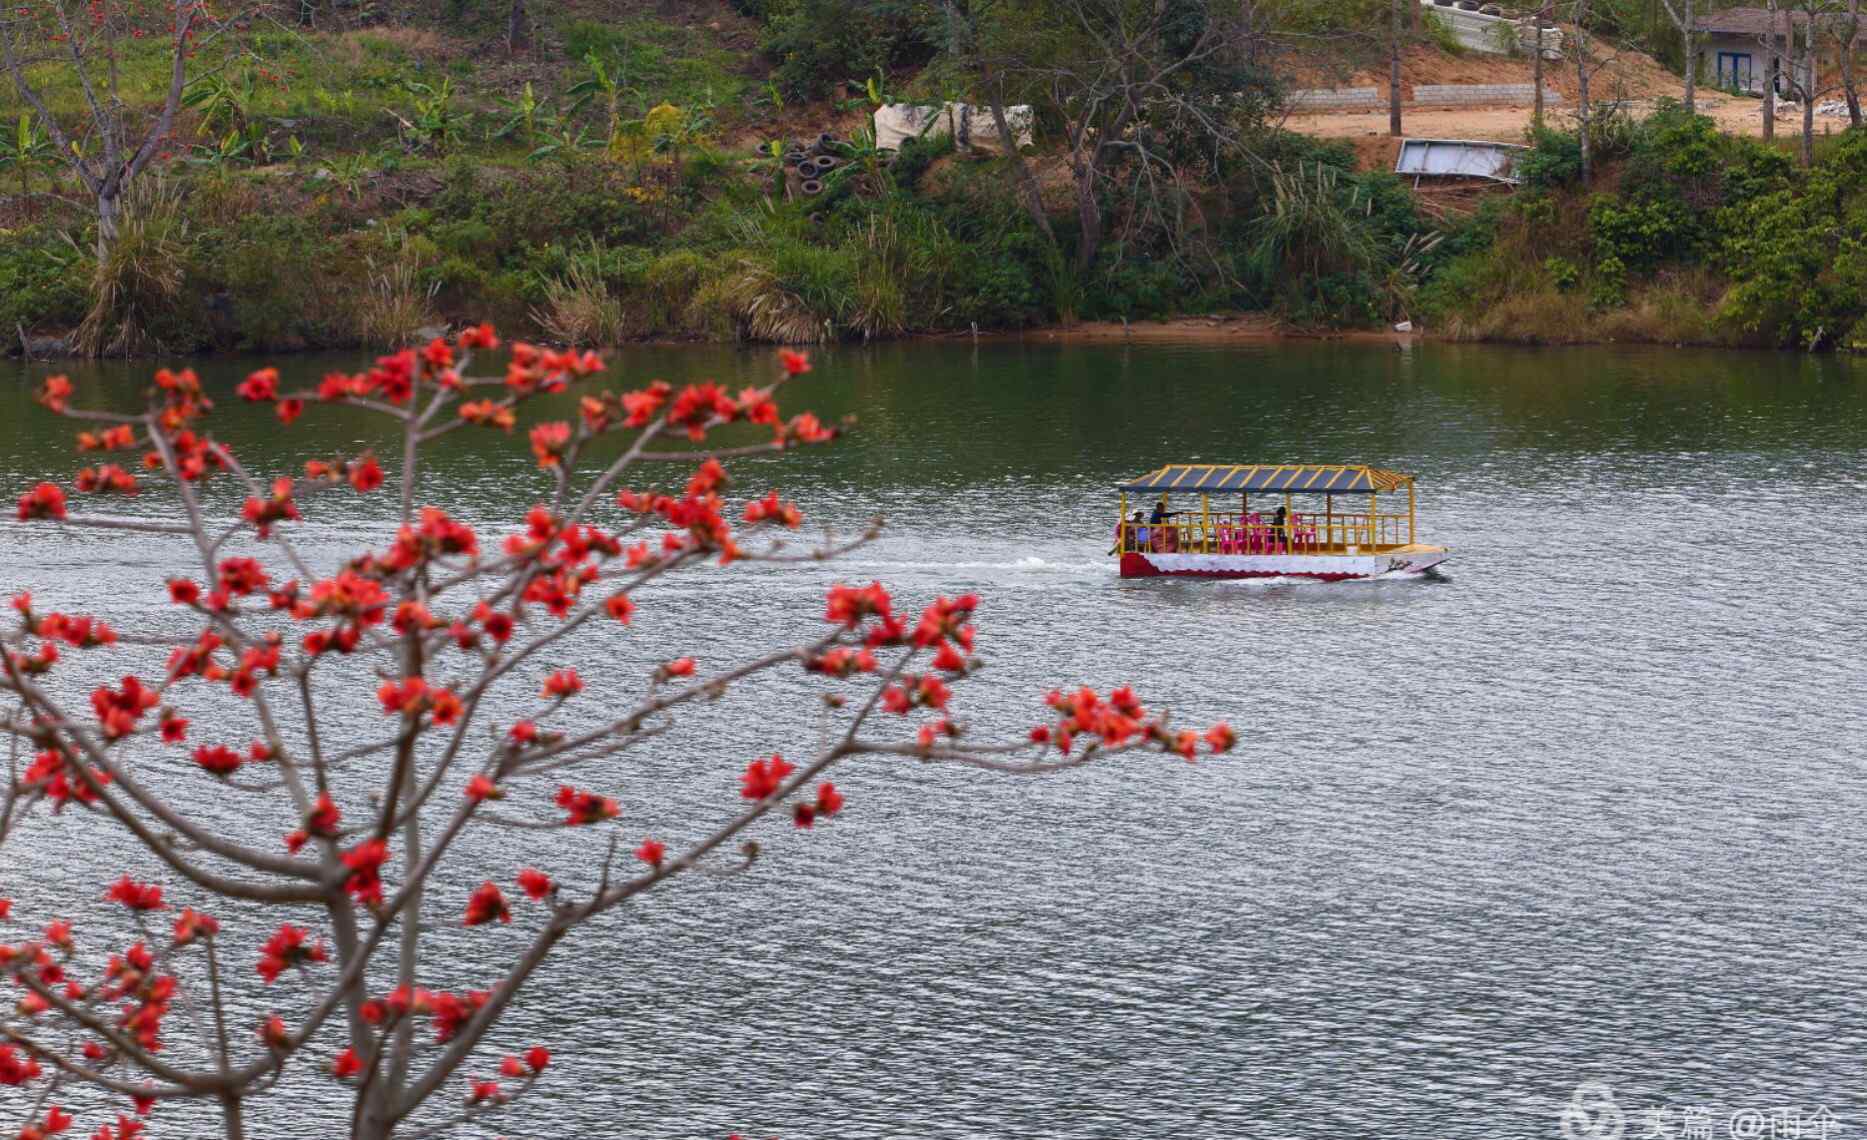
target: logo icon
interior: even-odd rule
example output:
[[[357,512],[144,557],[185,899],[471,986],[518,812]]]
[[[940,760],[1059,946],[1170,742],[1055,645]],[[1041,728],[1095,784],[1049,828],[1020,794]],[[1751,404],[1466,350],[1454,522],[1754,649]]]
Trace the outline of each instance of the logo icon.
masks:
[[[1615,1099],[1613,1089],[1603,1082],[1585,1081],[1576,1087],[1568,1104],[1559,1115],[1560,1128],[1566,1140],[1622,1140],[1625,1129],[1624,1114]]]

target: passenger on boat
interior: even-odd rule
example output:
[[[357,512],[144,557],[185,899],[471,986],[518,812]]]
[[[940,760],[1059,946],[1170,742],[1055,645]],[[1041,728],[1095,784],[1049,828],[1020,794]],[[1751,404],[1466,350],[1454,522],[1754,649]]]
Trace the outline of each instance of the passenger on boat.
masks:
[[[1290,538],[1286,507],[1279,506],[1274,510],[1271,526],[1271,539],[1272,549],[1278,552],[1288,551],[1290,544]]]
[[[1117,524],[1117,547],[1126,552],[1140,552],[1147,548],[1148,538],[1148,529],[1143,511],[1137,508],[1125,524]],[[1126,530],[1126,541],[1123,543],[1122,534]]]
[[[1168,512],[1165,498],[1156,503],[1150,519],[1151,549],[1158,553],[1175,553],[1178,547],[1176,528],[1166,522],[1178,512]]]

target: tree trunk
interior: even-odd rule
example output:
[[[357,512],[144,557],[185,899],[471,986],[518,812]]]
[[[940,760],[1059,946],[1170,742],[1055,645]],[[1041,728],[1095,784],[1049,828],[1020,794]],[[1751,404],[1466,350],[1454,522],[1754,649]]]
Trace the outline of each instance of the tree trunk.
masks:
[[[1848,21],[1845,35],[1840,45],[1839,62],[1844,95],[1852,128],[1862,127],[1862,111],[1854,67],[1859,34],[1860,0],[1848,0]]]
[[[1578,85],[1578,134],[1580,149],[1580,171],[1582,186],[1587,187],[1591,177],[1591,111],[1589,91],[1590,74],[1587,61],[1587,40],[1582,24],[1586,16],[1586,4],[1577,3],[1575,36]]]
[[[1807,13],[1809,18],[1804,31],[1802,61],[1803,68],[1800,84],[1802,111],[1801,163],[1805,169],[1811,166],[1814,129],[1814,103],[1816,95],[1816,62],[1815,58],[1816,12],[1812,10]]]
[[[525,0],[511,0],[509,12],[507,33],[509,54],[515,54],[530,47],[531,43],[531,33],[529,16],[526,7]]]
[[[1085,272],[1091,267],[1098,252],[1102,238],[1102,222],[1099,203],[1096,197],[1095,174],[1096,169],[1095,156],[1093,151],[1088,163],[1077,175],[1077,197],[1080,234],[1076,260],[1078,270]]]
[[[1533,126],[1538,129],[1542,129],[1544,116],[1544,75],[1542,47],[1544,27],[1545,7],[1540,5],[1534,14],[1532,55],[1533,59]]]
[[[1410,0],[1393,0],[1390,22],[1389,128],[1391,136],[1398,137],[1403,134],[1401,100],[1401,66],[1402,8]]]
[[[1688,114],[1696,114],[1695,96],[1696,92],[1697,64],[1694,0],[1683,0],[1683,32],[1685,62],[1684,71],[1684,107]]]
[[[1042,200],[1041,190],[1011,131],[1002,92],[993,81],[993,70],[990,64],[981,62],[981,72],[985,87],[989,94],[990,109],[1000,138],[1005,141],[1007,158],[1012,165],[1019,193],[1035,225],[1054,248],[1057,242]]]
[[[1765,88],[1762,107],[1762,136],[1765,142],[1773,142],[1775,130],[1776,88],[1780,64],[1777,50],[1776,21],[1776,0],[1766,0],[1766,7],[1769,14],[1767,35]]]
[[[118,235],[118,223],[121,212],[120,198],[116,192],[100,192],[97,198],[98,222],[98,235],[96,249],[97,259],[101,266]]]

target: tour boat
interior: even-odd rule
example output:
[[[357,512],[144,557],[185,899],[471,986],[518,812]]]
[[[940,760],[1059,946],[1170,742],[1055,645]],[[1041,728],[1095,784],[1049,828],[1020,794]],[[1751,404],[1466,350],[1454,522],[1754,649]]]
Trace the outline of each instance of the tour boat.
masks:
[[[1223,579],[1287,577],[1334,581],[1417,574],[1436,567],[1451,557],[1448,548],[1417,543],[1414,477],[1369,466],[1171,464],[1123,483],[1115,546],[1123,578],[1166,576]],[[1382,496],[1406,495],[1404,512],[1391,507],[1384,514]],[[1190,505],[1176,510],[1173,496]],[[1131,514],[1130,495],[1139,505]]]

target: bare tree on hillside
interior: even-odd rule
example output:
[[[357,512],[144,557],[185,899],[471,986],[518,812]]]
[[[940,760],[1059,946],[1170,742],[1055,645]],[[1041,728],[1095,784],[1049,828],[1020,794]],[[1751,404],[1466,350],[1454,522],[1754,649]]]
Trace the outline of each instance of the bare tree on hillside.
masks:
[[[1543,40],[1549,9],[1548,2],[1539,2],[1533,17],[1533,45],[1532,49],[1533,73],[1533,125],[1540,130],[1543,125],[1545,105],[1544,94]]]
[[[184,0],[174,5],[168,82],[160,108],[141,117],[126,105],[120,93],[119,74],[123,43],[148,31],[137,18],[143,7],[126,0],[54,0],[29,7],[7,6],[0,14],[0,56],[17,91],[50,133],[60,155],[94,201],[98,223],[97,253],[101,260],[115,240],[124,192],[157,154],[171,130],[186,81],[187,60],[203,37],[197,35],[207,15],[204,0]],[[28,69],[41,64],[63,64],[82,91],[85,109],[79,128],[71,130],[48,109],[41,86],[28,79]]]
[[[1171,5],[1162,0],[975,0],[960,5],[970,23],[972,63],[1003,130],[1004,105],[1014,99],[1040,104],[1063,129],[1063,144],[1080,232],[1073,261],[1079,272],[1092,266],[1106,239],[1105,197],[1111,189],[1121,189],[1136,205],[1137,214],[1159,220],[1175,218],[1188,209],[1187,165],[1214,162],[1240,147],[1239,114],[1264,97],[1249,86],[1260,69],[1265,33],[1258,7],[1252,0],[1207,0]],[[1035,222],[1042,211],[1028,166],[1014,155],[1013,164]]]
[[[1391,137],[1400,137],[1402,132],[1401,58],[1403,35],[1403,9],[1412,0],[1393,0],[1390,17],[1389,46],[1390,73],[1389,80],[1389,124]]]
[[[1589,84],[1593,68],[1589,67],[1587,22],[1590,10],[1590,0],[1574,0],[1572,15],[1575,32],[1568,39],[1573,51],[1578,81],[1578,97],[1577,114],[1580,155],[1580,178],[1584,187],[1588,185],[1591,177],[1592,141],[1591,135],[1592,113]]]
[[[1776,93],[1781,63],[1778,51],[1778,10],[1776,0],[1765,0],[1768,19],[1766,33],[1762,38],[1765,45],[1766,69],[1762,108],[1762,138],[1767,143],[1774,141],[1775,129]]]
[[[1861,30],[1860,23],[1861,0],[1847,0],[1845,21],[1839,32],[1839,67],[1843,92],[1852,128],[1860,128],[1863,122],[1862,110],[1855,70],[1855,55]]]
[[[1666,13],[1681,35],[1684,47],[1684,107],[1688,113],[1696,113],[1696,85],[1698,66],[1697,34],[1695,0],[1662,0]]]

